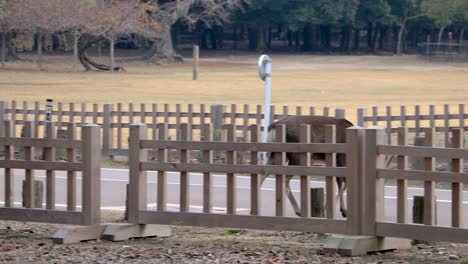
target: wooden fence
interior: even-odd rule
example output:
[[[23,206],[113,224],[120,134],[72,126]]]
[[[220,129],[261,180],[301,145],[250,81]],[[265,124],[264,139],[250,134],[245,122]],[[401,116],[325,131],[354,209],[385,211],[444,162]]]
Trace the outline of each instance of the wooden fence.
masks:
[[[407,127],[409,132],[414,134],[418,138],[424,128],[435,128],[435,131],[443,134],[443,140],[441,146],[450,146],[450,142],[449,135],[452,129],[457,128],[463,128],[465,132],[468,132],[468,113],[465,113],[465,104],[459,104],[455,111],[455,106],[445,105],[437,107],[434,105],[430,105],[425,109],[417,104],[413,109],[405,106],[400,106],[399,113],[389,106],[385,107],[385,111],[382,111],[382,108],[374,107],[369,111],[365,108],[358,108],[357,113],[357,125],[364,127],[371,125],[384,127],[386,130],[388,144],[396,143],[398,127]]]
[[[251,143],[234,143],[234,125],[227,125],[228,142],[213,142],[191,141],[190,125],[182,124],[182,137],[180,141],[172,141],[163,136],[157,141],[147,139],[147,126],[143,124],[131,125],[130,148],[130,161],[129,222],[143,224],[175,224],[197,226],[282,230],[392,237],[468,243],[468,229],[462,229],[463,183],[468,182],[468,173],[463,173],[463,159],[468,159],[468,149],[463,149],[462,140],[463,129],[453,129],[453,145],[458,148],[433,148],[435,129],[424,129],[427,145],[423,147],[407,146],[408,128],[398,128],[400,146],[386,144],[384,129],[352,127],[347,130],[347,144],[328,143],[314,144],[306,142],[308,129],[305,124],[302,129],[304,143],[258,143],[260,129],[256,124],[250,127]],[[452,184],[452,227],[443,227],[435,225],[435,182],[448,182]],[[425,206],[424,225],[408,224],[408,199],[407,194],[408,180],[424,182]],[[309,177],[313,175],[326,177],[327,198],[328,202],[326,218],[310,217]],[[306,217],[286,217],[285,175],[300,175],[300,192],[299,197],[301,210]],[[263,174],[275,175],[275,209],[273,215],[265,215],[260,209],[260,191],[259,176]],[[384,179],[396,179],[398,188],[398,222],[385,222]],[[347,219],[337,219],[333,200],[335,177],[345,177],[348,185],[347,195],[348,215]],[[316,152],[332,155],[339,153],[347,153],[347,168],[306,166],[311,154]],[[303,166],[258,165],[258,153],[263,151],[274,152],[280,154],[276,164],[283,164],[286,152],[302,153]],[[236,197],[236,173],[250,176],[251,185],[249,212],[239,212]],[[222,198],[227,209],[225,213],[213,212],[212,173],[225,175],[227,184],[226,197]],[[167,175],[168,171],[180,173],[180,208],[178,212],[167,209]],[[202,193],[196,193],[203,212],[196,212],[190,209],[191,195],[189,187],[191,173],[203,173]],[[409,170],[407,163],[408,156],[419,156],[425,159],[425,171]],[[450,172],[436,172],[434,166],[435,157],[451,159]],[[157,190],[148,190],[146,185],[147,171],[157,171]],[[394,169],[385,169],[385,155],[398,155],[398,167]],[[226,153],[227,164],[213,164],[212,151],[222,151]],[[251,160],[243,164],[236,164],[235,158],[236,152],[250,152]],[[156,209],[147,208],[147,191],[156,191]],[[191,163],[189,153],[195,149],[201,151],[203,157],[199,163]],[[167,162],[167,150],[179,150],[180,161]],[[158,161],[148,161],[147,156],[148,149],[157,149],[159,154]],[[284,142],[285,126],[280,126],[276,132],[278,136],[277,142]],[[212,127],[206,124],[201,132],[209,138]],[[157,125],[161,130],[159,135],[167,135],[167,125]]]
[[[354,222],[360,209],[355,197],[357,185],[350,184],[348,199],[350,206],[350,217],[346,220],[336,218],[335,202],[327,203],[327,219],[305,217],[305,218],[285,217],[287,208],[285,195],[286,181],[285,175],[301,175],[301,212],[306,216],[310,215],[309,175],[323,176],[327,178],[327,199],[334,200],[335,177],[355,177],[357,163],[350,160],[348,168],[309,166],[310,153],[318,151],[332,156],[336,153],[346,152],[350,157],[356,157],[359,146],[358,130],[348,130],[349,144],[324,143],[322,144],[310,143],[310,126],[303,125],[302,133],[303,143],[285,143],[285,125],[278,126],[277,137],[284,143],[258,143],[260,138],[260,125],[250,125],[250,142],[236,142],[235,125],[226,125],[228,142],[211,142],[212,124],[206,124],[201,128],[205,141],[192,141],[190,124],[181,124],[181,141],[167,140],[168,124],[158,124],[160,140],[147,140],[147,126],[143,124],[131,125],[129,166],[130,172],[129,203],[129,222],[144,224],[154,223],[217,227],[225,227],[316,232],[326,233],[331,232],[347,234],[357,233],[358,223]],[[275,209],[273,215],[266,215],[261,212],[260,176],[265,173],[275,175]],[[239,214],[237,202],[236,174],[249,175],[251,180],[250,203],[250,214]],[[180,172],[180,212],[167,211],[167,171]],[[259,153],[265,151],[279,153],[277,163],[284,164],[285,152],[296,152],[303,154],[303,166],[259,165]],[[216,197],[225,200],[226,214],[214,213],[213,208],[213,173],[226,175],[227,188],[225,197]],[[203,213],[190,212],[190,180],[192,172],[203,173],[202,194],[195,194],[202,197]],[[147,210],[147,198],[148,190],[146,184],[148,171],[157,171],[157,191],[156,202],[156,210]],[[226,153],[226,164],[213,163],[213,151],[222,151]],[[236,164],[236,156],[238,152],[249,152],[251,159],[243,164]],[[167,162],[167,150],[179,150],[180,160],[176,162]],[[202,151],[202,159],[197,163],[191,163],[190,150]],[[149,149],[156,149],[159,154],[156,162],[148,161],[147,153]]]
[[[229,106],[223,105],[212,105],[208,106],[204,104],[196,105],[190,104],[186,105],[176,104],[175,109],[168,104],[121,104],[95,104],[91,106],[85,103],[79,104],[72,103],[66,104],[59,102],[54,107],[52,114],[52,121],[56,122],[58,128],[64,127],[69,123],[76,123],[78,128],[85,124],[94,123],[102,126],[102,139],[103,153],[107,155],[128,155],[128,139],[130,125],[134,123],[150,124],[148,128],[152,139],[157,139],[157,123],[168,123],[169,137],[175,139],[180,139],[180,124],[189,123],[196,132],[192,135],[194,139],[201,139],[200,129],[205,124],[213,124],[213,140],[219,141],[225,138],[224,129],[225,124],[236,124],[236,137],[246,140],[249,126],[253,124],[263,124],[263,109],[261,105],[257,105],[254,110],[248,104],[241,105],[242,111],[235,103]],[[20,106],[17,101],[8,102],[0,100],[0,125],[6,120],[13,120],[16,125],[23,125],[25,121],[34,121],[34,135],[41,136],[44,132],[44,126],[45,106],[38,102],[34,102],[32,108],[27,100]],[[277,107],[271,106],[271,121],[289,115],[316,114],[328,116],[332,114],[330,108],[317,109],[313,107],[296,107],[295,112],[291,113],[288,106],[282,106],[280,111],[276,111]],[[336,108],[334,114],[338,117],[345,117],[344,109]],[[19,136],[19,129],[15,126],[13,131],[15,135]],[[0,137],[2,132],[0,127]]]
[[[0,145],[3,151],[3,158],[0,162],[0,168],[4,168],[4,184],[0,184],[4,186],[4,206],[0,208],[0,220],[6,220],[57,223],[83,225],[96,225],[100,223],[100,159],[101,155],[100,128],[96,125],[86,125],[82,126],[81,140],[75,140],[76,124],[68,123],[69,139],[54,139],[55,124],[51,123],[46,123],[46,138],[35,138],[34,123],[30,121],[24,122],[24,138],[15,138],[14,121],[6,120],[4,126],[4,134],[0,139]],[[67,205],[65,210],[56,209],[56,171],[67,171]],[[46,180],[46,199],[45,208],[41,205],[36,209],[35,176],[36,171],[45,171]],[[15,203],[15,186],[21,178],[25,179],[25,187],[23,193],[23,199],[24,207],[18,207]],[[77,175],[81,171],[82,186],[81,195],[82,199],[80,212],[76,202],[77,192]],[[67,161],[57,161],[55,157],[56,148],[65,148],[67,153]],[[76,151],[81,151],[81,162],[76,159]],[[38,152],[45,154],[38,158]],[[23,157],[17,153],[24,153]]]
[[[367,235],[374,235],[386,237],[396,237],[422,240],[445,241],[463,243],[468,243],[468,230],[463,224],[463,184],[468,182],[468,173],[464,173],[464,164],[463,159],[468,159],[468,150],[463,146],[463,129],[453,129],[451,142],[452,148],[434,148],[436,128],[425,128],[421,131],[425,137],[425,147],[407,146],[408,128],[398,128],[398,146],[385,144],[384,130],[368,130],[366,141],[366,157],[364,161],[368,161],[366,174],[368,178],[367,185],[363,191],[368,192],[376,192],[376,199],[366,201],[366,208],[371,208],[372,219],[367,219],[369,224],[362,234]],[[408,223],[408,181],[415,181],[424,182],[424,216],[423,225]],[[451,203],[451,226],[436,226],[436,207],[435,182],[450,183],[452,196]],[[385,193],[382,189],[384,181],[389,179],[397,180],[397,220],[393,223],[384,221],[384,206],[383,202]],[[416,156],[424,158],[424,170],[408,170],[407,156]],[[387,169],[381,159],[382,155],[398,155],[398,169]],[[448,171],[435,171],[435,158],[441,158],[450,159]]]

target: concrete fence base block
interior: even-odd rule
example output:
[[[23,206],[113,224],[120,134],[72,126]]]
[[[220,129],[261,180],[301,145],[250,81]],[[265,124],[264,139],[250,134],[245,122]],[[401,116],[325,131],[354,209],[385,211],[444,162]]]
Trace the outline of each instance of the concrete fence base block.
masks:
[[[115,241],[122,241],[127,240],[131,238],[152,237],[169,237],[172,233],[172,229],[167,225],[144,224],[116,223],[109,223],[102,235],[102,240]]]
[[[105,229],[106,225],[99,225],[97,226],[85,226],[67,227],[61,228],[55,232],[52,236],[53,242],[57,244],[63,244],[78,243],[82,241],[93,240],[97,240],[101,238],[101,236]]]
[[[405,239],[385,237],[361,236],[339,235],[334,235],[329,237],[325,246],[324,247],[324,252],[337,253],[344,256],[355,256],[364,255],[368,253],[373,252],[392,250],[397,250],[395,249],[403,250],[411,248],[411,240]]]

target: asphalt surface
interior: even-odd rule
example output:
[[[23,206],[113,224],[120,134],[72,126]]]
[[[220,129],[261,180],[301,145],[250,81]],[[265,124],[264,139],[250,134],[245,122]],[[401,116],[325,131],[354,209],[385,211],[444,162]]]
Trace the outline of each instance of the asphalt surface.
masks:
[[[101,169],[101,198],[102,210],[125,211],[126,185],[128,181],[128,169]],[[450,226],[451,220],[451,190],[436,189],[437,207],[437,223],[441,226]],[[236,176],[237,188],[237,214],[249,214],[250,202],[250,178],[246,176]],[[213,200],[214,212],[224,213],[226,205],[226,176],[214,174],[213,179]],[[202,212],[202,174],[192,173],[190,179],[190,212]],[[263,183],[261,196],[262,202],[262,215],[273,216],[275,211],[275,198],[274,179],[270,178]],[[179,203],[179,178],[178,173],[168,172],[168,210],[178,211]],[[385,221],[396,222],[396,186],[385,186]],[[56,172],[56,203],[57,209],[64,209],[66,202],[66,172]],[[148,176],[148,206],[150,210],[156,208],[156,192],[157,188],[156,173],[151,171]],[[15,206],[21,206],[21,183],[24,178],[22,170],[15,170]],[[423,188],[408,188],[408,221],[411,222],[411,210],[413,202],[412,196],[423,195]],[[4,204],[4,177],[3,169],[0,173],[0,207]],[[298,200],[299,198],[299,181],[291,180],[291,187]],[[463,195],[463,211],[468,212],[468,194],[466,190]],[[45,181],[45,171],[35,171],[36,180]],[[296,216],[287,200],[286,216]],[[312,181],[310,187],[324,187],[324,182]],[[77,185],[81,191],[81,174],[77,173],[78,178]],[[77,191],[77,200],[79,206],[81,201],[81,192]],[[464,217],[464,226],[468,227],[468,217]]]

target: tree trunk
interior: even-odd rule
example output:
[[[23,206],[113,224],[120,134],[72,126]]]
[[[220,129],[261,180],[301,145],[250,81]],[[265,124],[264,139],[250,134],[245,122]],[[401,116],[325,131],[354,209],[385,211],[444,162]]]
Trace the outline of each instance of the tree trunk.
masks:
[[[37,34],[37,52],[36,63],[39,69],[42,70],[42,38],[43,34],[39,31]]]
[[[109,40],[110,59],[110,72],[113,73],[114,71],[114,60],[115,62],[114,53],[114,37],[112,34]]]
[[[184,60],[182,56],[176,53],[174,49],[172,44],[172,40],[170,30],[165,28],[171,28],[163,26],[161,27],[166,29],[160,33],[159,38],[155,40],[148,54],[144,58],[150,62],[157,64],[164,64],[178,62],[183,62]]]
[[[313,40],[312,35],[313,37],[312,30],[312,26],[308,24],[309,25],[304,26],[303,33],[303,50],[306,51],[311,51],[313,47],[312,42],[313,44]]]
[[[73,52],[74,56],[73,61],[73,71],[75,72],[77,71],[78,57],[78,47],[79,33],[78,31],[74,31],[73,33],[74,37],[74,41]]]
[[[267,49],[267,45],[265,35],[265,29],[263,28],[257,28],[256,31],[258,32],[257,37],[257,51],[261,51],[260,52],[268,50]]]
[[[78,55],[80,61],[84,68],[88,71],[95,69],[102,71],[109,71],[111,70],[110,66],[109,66],[102,64],[96,62],[87,56],[86,52],[87,50],[92,47],[93,44],[100,43],[103,39],[101,38],[95,39],[91,41],[86,40],[88,39],[82,38],[84,43],[82,45],[79,49]],[[125,71],[124,67],[120,67],[116,66],[118,67],[113,67],[112,71]]]
[[[354,38],[354,50],[357,51],[359,50],[360,46],[360,35],[361,31],[360,29],[356,29],[355,31]]]
[[[293,35],[292,37],[293,32],[290,30],[289,29],[287,34],[288,42],[288,47],[292,47],[293,45]]]
[[[369,22],[368,24],[367,33],[367,46],[369,50],[372,50],[373,31],[373,23]]]
[[[238,39],[237,30],[238,28],[235,24],[233,27],[232,37],[233,39],[233,46],[232,48],[233,50],[237,50],[238,46]]]
[[[464,28],[462,28],[460,29],[459,40],[459,45],[462,45],[463,44],[464,36],[464,32],[465,32]]]
[[[446,26],[447,25],[442,25],[439,30],[438,35],[438,43],[439,45],[442,41],[443,34],[445,30]]]
[[[255,28],[250,28],[249,26],[248,31],[249,50],[256,50],[258,45],[258,30]]]
[[[396,54],[398,55],[402,55],[402,48],[403,36],[405,29],[406,21],[402,21],[400,24],[400,28],[398,34],[397,43]]]
[[[1,67],[4,68],[5,68],[6,54],[6,32],[2,32],[1,35]]]

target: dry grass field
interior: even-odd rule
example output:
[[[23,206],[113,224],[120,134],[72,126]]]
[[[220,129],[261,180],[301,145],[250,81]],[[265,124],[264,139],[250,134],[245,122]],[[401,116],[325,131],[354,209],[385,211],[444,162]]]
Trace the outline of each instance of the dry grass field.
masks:
[[[202,53],[200,80],[192,81],[192,72],[190,58],[183,64],[161,66],[149,65],[143,62],[125,61],[128,57],[122,58],[118,64],[124,66],[127,72],[113,74],[98,72],[73,72],[71,58],[63,55],[46,56],[44,70],[40,72],[31,61],[8,63],[6,69],[0,69],[0,100],[41,101],[51,97],[58,102],[92,103],[117,102],[128,103],[189,104],[211,103],[263,105],[264,83],[258,78],[256,66],[258,54],[246,53]],[[431,62],[412,56],[333,56],[273,54],[273,82],[272,103],[279,106],[289,105],[291,110],[296,106],[341,107],[347,109],[348,118],[354,121],[356,107],[381,106],[381,112],[387,106],[397,107],[403,105],[410,107],[420,103],[424,112],[430,103],[440,106],[445,103],[451,104],[455,111],[458,104],[468,102],[468,64]],[[105,61],[106,57],[100,57],[100,61]]]

